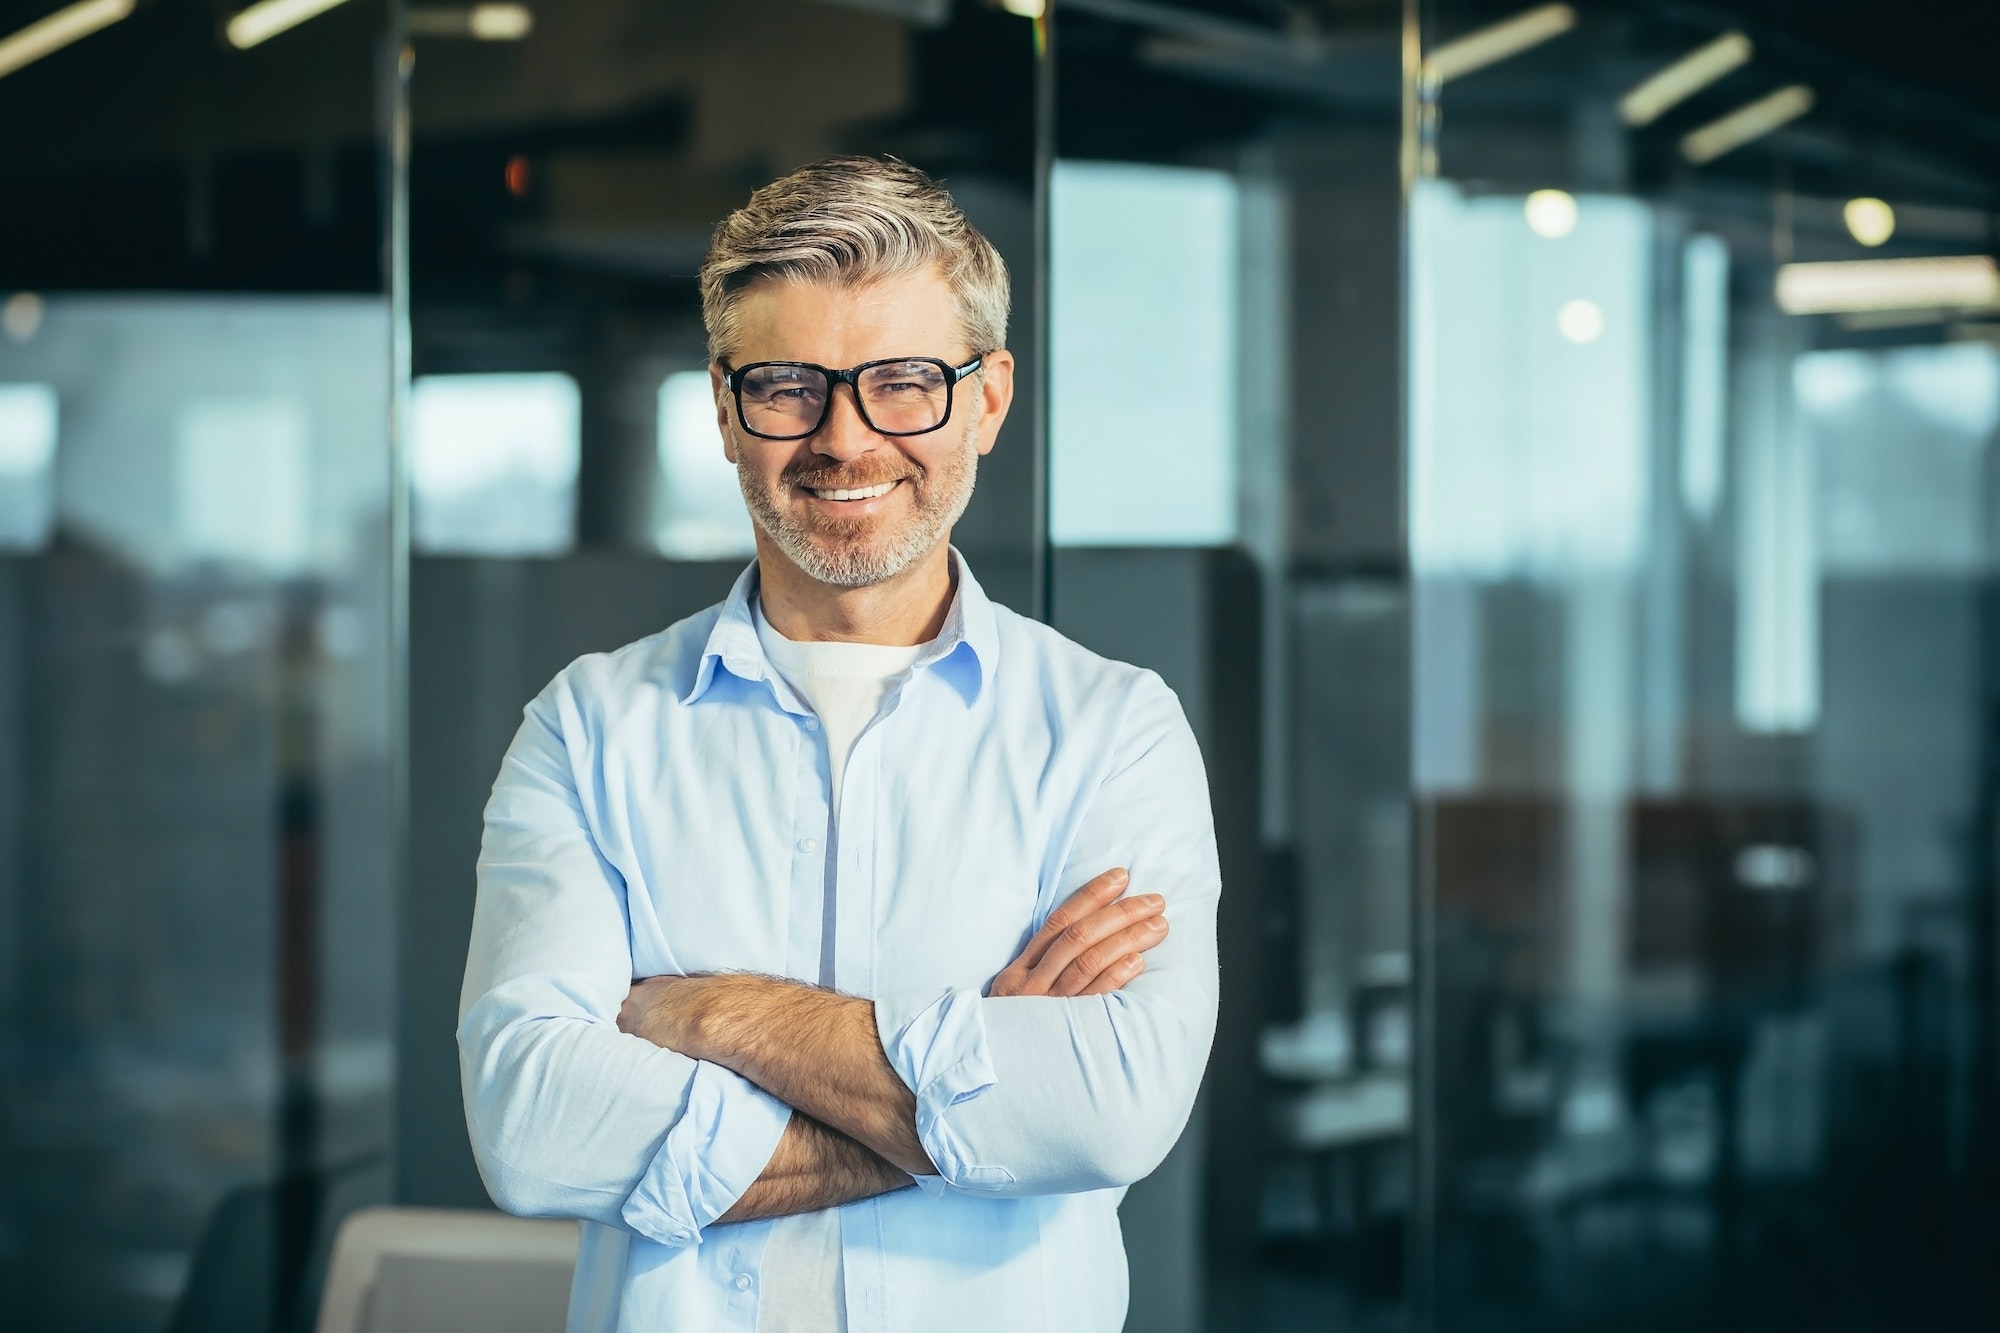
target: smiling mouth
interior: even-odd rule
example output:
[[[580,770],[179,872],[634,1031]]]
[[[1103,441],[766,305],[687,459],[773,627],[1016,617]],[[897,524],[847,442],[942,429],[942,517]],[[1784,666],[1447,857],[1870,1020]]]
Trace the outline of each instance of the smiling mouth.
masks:
[[[844,501],[855,501],[866,500],[885,495],[897,485],[901,479],[896,479],[868,487],[860,488],[821,488],[803,487],[809,494],[821,500]]]

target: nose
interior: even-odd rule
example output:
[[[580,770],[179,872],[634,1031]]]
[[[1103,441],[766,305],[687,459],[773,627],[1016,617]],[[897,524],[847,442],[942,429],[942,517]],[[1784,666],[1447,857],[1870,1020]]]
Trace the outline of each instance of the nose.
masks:
[[[827,417],[819,430],[807,440],[813,451],[817,454],[845,462],[882,446],[885,437],[872,430],[862,418],[851,386],[836,384],[833,390]]]

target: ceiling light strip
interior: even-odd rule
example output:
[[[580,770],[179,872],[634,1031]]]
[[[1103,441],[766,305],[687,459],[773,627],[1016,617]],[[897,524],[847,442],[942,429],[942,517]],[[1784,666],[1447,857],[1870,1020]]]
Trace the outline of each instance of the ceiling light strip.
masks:
[[[1425,57],[1422,68],[1426,80],[1438,85],[1501,62],[1571,30],[1577,23],[1577,13],[1569,4],[1547,4],[1442,44]]]
[[[131,15],[136,0],[81,0],[22,28],[0,41],[0,78]]]
[[[1732,32],[1719,37],[1663,68],[1628,91],[1618,102],[1619,117],[1628,125],[1636,128],[1651,124],[1668,110],[1749,62],[1754,54],[1750,38],[1739,32]]]
[[[346,0],[264,0],[237,13],[227,24],[225,34],[231,45],[239,49],[249,49],[337,6]]]
[[[1989,255],[1783,264],[1776,277],[1774,293],[1777,304],[1787,314],[1842,314],[1902,310],[1969,310],[2000,306],[2000,270]]]
[[[1770,133],[1810,111],[1816,101],[1812,89],[1804,85],[1791,85],[1760,98],[1686,135],[1681,142],[1681,154],[1694,165],[1704,165]]]
[[[492,3],[474,6],[469,15],[468,27],[471,37],[486,41],[516,41],[525,39],[533,30],[533,15],[526,5],[515,3]]]
[[[515,3],[492,3],[466,7],[412,7],[406,11],[406,29],[412,36],[429,37],[468,38],[487,41],[516,41],[525,39],[533,31],[533,13],[526,5]]]

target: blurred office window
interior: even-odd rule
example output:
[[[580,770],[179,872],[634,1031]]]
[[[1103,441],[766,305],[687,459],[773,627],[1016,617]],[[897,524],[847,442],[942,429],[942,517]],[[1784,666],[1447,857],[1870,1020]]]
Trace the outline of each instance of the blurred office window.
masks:
[[[1050,185],[1051,397],[1050,459],[1051,541],[1065,546],[1228,545],[1237,534],[1237,280],[1240,266],[1238,185],[1225,171],[1128,163],[1057,161]]]
[[[308,557],[311,534],[308,467],[310,443],[303,405],[287,398],[193,399],[178,410],[175,421],[175,494],[184,553],[194,559],[251,564],[281,575],[296,571]]]
[[[1572,201],[1569,227],[1553,238],[1532,229],[1521,196],[1468,197],[1445,181],[1423,181],[1411,201],[1411,339],[1412,562],[1421,570],[1503,577],[1511,573],[1568,568],[1623,569],[1634,561],[1643,542],[1651,424],[1652,220],[1643,203],[1587,194]]]
[[[755,550],[752,523],[744,503],[736,470],[724,455],[717,423],[714,390],[706,369],[670,373],[659,385],[657,452],[660,476],[656,539],[661,553],[673,559],[704,560],[751,556]]]
[[[414,382],[411,409],[412,548],[421,553],[496,556],[545,556],[562,554],[574,544],[581,405],[577,381],[563,373],[424,375]]]
[[[48,541],[54,511],[54,464],[59,435],[59,399],[54,387],[46,384],[0,384],[0,551],[34,551]]]
[[[2000,349],[1984,343],[1959,343],[1880,350],[1844,349],[1803,353],[1794,363],[1794,393],[1816,476],[1817,564],[1822,577],[1911,574],[1974,576],[1985,571],[1990,504],[1986,479],[1996,430],[2000,428]]]

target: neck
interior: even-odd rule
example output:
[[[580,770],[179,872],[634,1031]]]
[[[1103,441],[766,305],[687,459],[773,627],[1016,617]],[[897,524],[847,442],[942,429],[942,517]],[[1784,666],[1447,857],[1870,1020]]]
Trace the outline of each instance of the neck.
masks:
[[[879,584],[851,588],[831,586],[811,579],[768,541],[761,529],[757,534],[761,608],[768,623],[783,637],[798,642],[846,642],[893,646],[916,646],[936,638],[948,614],[955,585],[948,543],[943,541],[930,553],[892,579]]]

